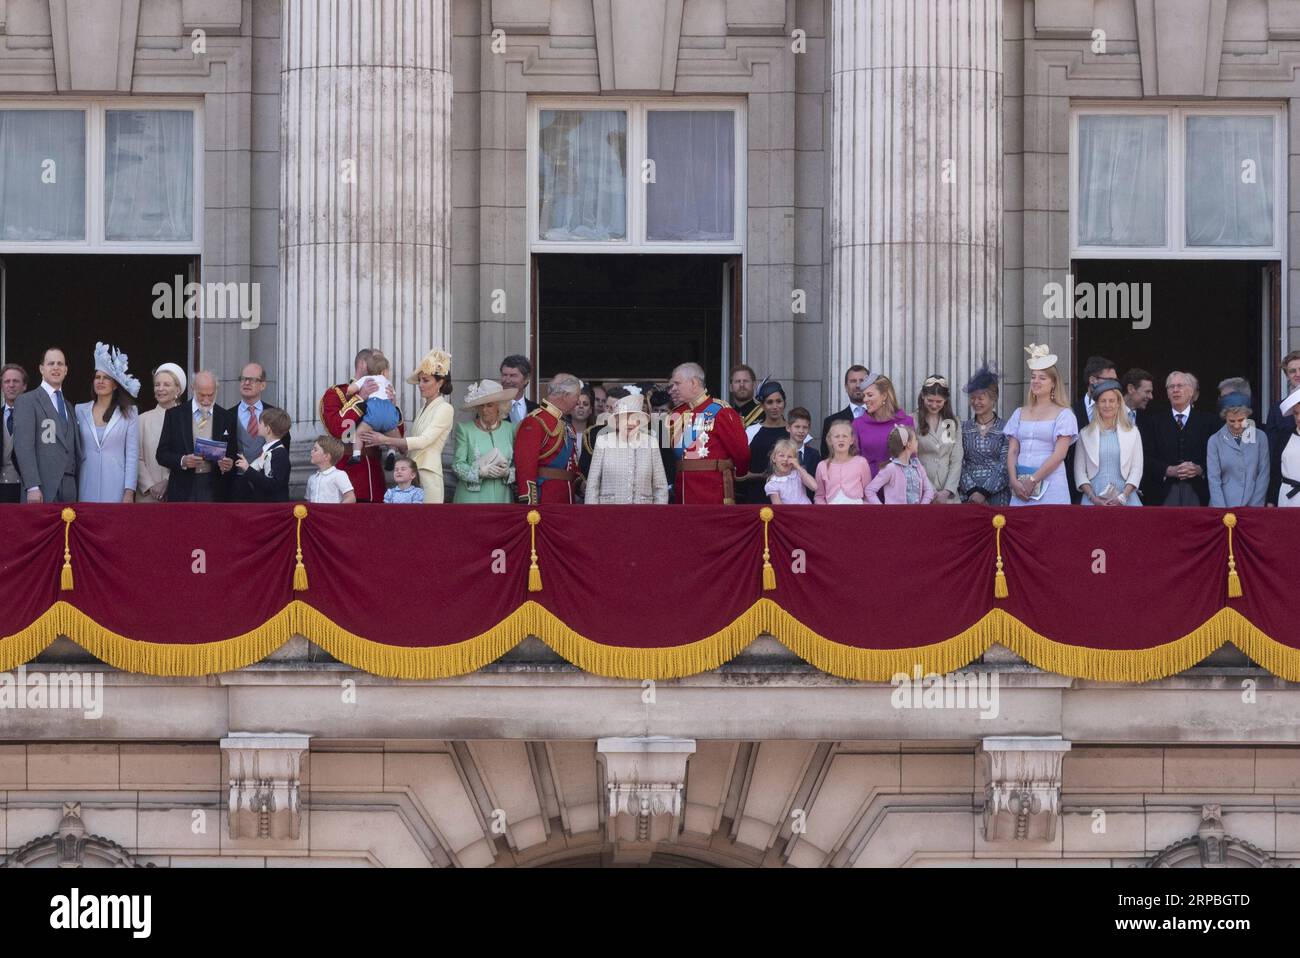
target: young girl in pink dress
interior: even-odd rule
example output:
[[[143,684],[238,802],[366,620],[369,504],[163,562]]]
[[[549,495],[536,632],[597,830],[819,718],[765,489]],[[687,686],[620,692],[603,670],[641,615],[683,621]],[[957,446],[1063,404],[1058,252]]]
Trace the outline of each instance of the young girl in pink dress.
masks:
[[[865,490],[866,504],[880,504],[876,494],[882,495],[884,504],[928,504],[934,499],[934,491],[918,456],[918,438],[914,430],[906,426],[894,426],[888,437],[888,448],[891,458],[881,468]]]
[[[871,478],[871,468],[867,461],[857,454],[854,442],[853,426],[847,421],[837,420],[828,429],[826,439],[831,455],[819,463],[816,470],[816,485],[815,504],[865,504],[865,489]]]

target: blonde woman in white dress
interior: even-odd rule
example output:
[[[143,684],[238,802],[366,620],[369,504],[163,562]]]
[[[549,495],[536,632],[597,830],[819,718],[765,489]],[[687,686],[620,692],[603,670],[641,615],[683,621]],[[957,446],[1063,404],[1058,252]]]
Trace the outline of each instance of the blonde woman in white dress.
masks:
[[[603,429],[597,438],[587,482],[585,502],[589,504],[665,504],[668,498],[668,489],[661,453],[647,431],[648,418],[644,411],[642,395],[638,392],[616,401],[614,427]]]

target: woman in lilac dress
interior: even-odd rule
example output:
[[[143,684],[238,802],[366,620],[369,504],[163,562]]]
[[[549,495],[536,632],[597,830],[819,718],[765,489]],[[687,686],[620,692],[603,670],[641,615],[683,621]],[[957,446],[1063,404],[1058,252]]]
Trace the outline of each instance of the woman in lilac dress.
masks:
[[[1043,504],[1069,504],[1071,500],[1064,463],[1067,450],[1078,436],[1078,426],[1056,368],[1057,357],[1050,352],[1049,346],[1032,344],[1026,348],[1030,377],[1028,402],[1013,413],[1003,431],[1008,436],[1007,468],[1012,506]]]
[[[866,411],[851,424],[859,454],[869,463],[873,477],[890,459],[888,448],[888,436],[897,424],[913,429],[914,422],[911,416],[900,409],[892,382],[886,376],[879,376],[864,391],[863,402]]]

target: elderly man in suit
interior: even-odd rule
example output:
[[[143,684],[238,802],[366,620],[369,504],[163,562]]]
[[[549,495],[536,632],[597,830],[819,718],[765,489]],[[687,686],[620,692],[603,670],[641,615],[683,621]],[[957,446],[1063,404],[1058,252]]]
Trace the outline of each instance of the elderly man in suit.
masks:
[[[1144,451],[1144,501],[1149,505],[1208,505],[1209,489],[1207,478],[1207,446],[1218,425],[1209,414],[1193,408],[1199,389],[1196,377],[1187,372],[1173,371],[1165,381],[1171,408],[1150,414],[1138,422],[1143,431]]]
[[[156,455],[157,464],[170,470],[166,498],[167,502],[196,502],[229,501],[231,489],[231,471],[238,454],[238,428],[234,412],[216,405],[217,381],[213,373],[205,370],[195,374],[192,381],[193,398],[190,403],[181,403],[166,411]],[[195,454],[196,436],[225,444],[225,455],[216,462]]]
[[[60,348],[51,347],[45,350],[40,366],[41,384],[15,399],[13,415],[13,448],[27,502],[75,502],[77,498],[77,473],[79,432],[71,405],[63,396],[62,385],[68,370],[65,355]]]
[[[14,453],[13,435],[14,431],[14,402],[26,390],[28,379],[25,369],[17,364],[8,364],[0,368],[0,412],[4,416],[0,426],[0,503],[19,503],[23,500],[21,479]]]

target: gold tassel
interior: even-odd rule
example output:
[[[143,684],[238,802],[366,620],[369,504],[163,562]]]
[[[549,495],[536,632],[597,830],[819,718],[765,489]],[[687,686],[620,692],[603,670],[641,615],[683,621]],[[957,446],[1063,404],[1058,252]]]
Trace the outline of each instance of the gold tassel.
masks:
[[[528,592],[538,592],[542,590],[542,583],[540,571],[538,564],[538,555],[536,549],[536,528],[541,520],[540,513],[535,509],[531,509],[527,514],[527,521],[530,527],[531,553],[528,581]]]
[[[768,538],[769,526],[774,514],[770,506],[764,506],[760,511],[760,518],[763,523],[764,542],[762,576],[762,587],[764,591],[771,591],[776,589],[776,581],[775,572],[770,560],[769,542]]]
[[[308,590],[308,582],[307,571],[303,562],[303,555],[301,541],[301,530],[303,521],[309,512],[304,505],[300,504],[294,506],[293,514],[297,522],[296,537],[297,541],[296,556],[296,564],[293,576],[293,591],[302,592]]]
[[[1005,515],[998,514],[993,517],[992,523],[996,531],[996,565],[994,589],[995,598],[1007,598],[1009,594],[1007,582],[1003,569],[1003,561],[1000,546],[1001,531],[1006,523]]]
[[[76,513],[72,508],[67,507],[62,510],[61,517],[65,524],[65,538],[64,563],[61,572],[60,591],[72,591],[74,587],[73,573],[71,565],[71,558],[69,540],[71,523],[76,519]]]
[[[1239,598],[1243,595],[1240,579],[1235,567],[1235,561],[1232,544],[1232,533],[1237,521],[1235,514],[1229,512],[1224,514],[1222,518],[1223,524],[1228,528],[1228,568],[1227,591],[1228,598]]]

